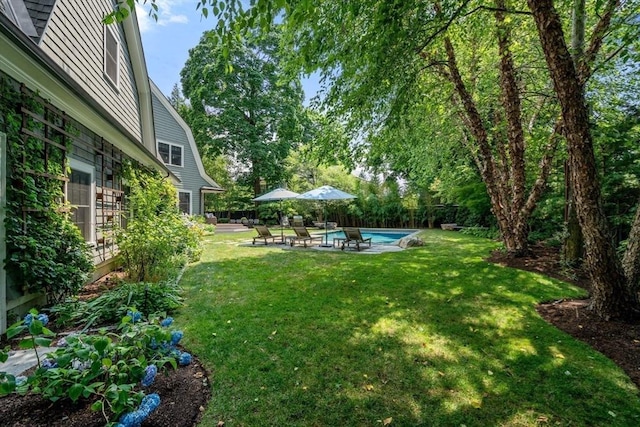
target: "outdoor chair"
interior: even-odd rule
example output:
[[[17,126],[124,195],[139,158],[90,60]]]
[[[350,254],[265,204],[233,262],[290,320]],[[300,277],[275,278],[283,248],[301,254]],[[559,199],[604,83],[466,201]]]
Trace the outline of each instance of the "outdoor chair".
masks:
[[[360,251],[361,245],[367,244],[370,249],[371,245],[371,238],[364,239],[359,228],[348,228],[346,227],[342,229],[346,237],[342,243],[341,248],[343,250],[346,248],[354,248],[358,251]]]
[[[278,243],[283,243],[281,236],[276,236],[272,235],[270,231],[266,225],[256,225],[254,227],[258,234],[259,235],[253,238],[253,244],[255,245],[256,240],[264,240],[264,244],[267,245],[269,239],[274,243],[276,243],[276,238],[278,241]]]
[[[294,225],[293,229],[297,236],[289,236],[290,246],[294,246],[295,243],[299,241],[303,243],[305,248],[307,246],[307,242],[313,243],[314,240],[319,240],[321,244],[323,240],[323,236],[312,236],[305,227],[295,227]]]
[[[301,215],[294,215],[293,217],[292,224],[291,222],[292,227],[304,227],[304,223],[303,218]]]

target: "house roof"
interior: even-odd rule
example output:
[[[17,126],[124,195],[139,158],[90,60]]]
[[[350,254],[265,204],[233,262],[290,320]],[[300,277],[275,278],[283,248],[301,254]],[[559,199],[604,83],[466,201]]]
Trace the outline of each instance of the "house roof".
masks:
[[[56,0],[22,0],[31,18],[34,27],[37,33],[37,41],[41,39],[54,7]]]
[[[38,36],[36,27],[40,25],[43,30],[55,4],[55,0],[40,0],[36,1],[22,0],[0,0],[0,37],[5,36],[9,43],[8,47],[15,46],[12,55],[21,52],[21,58],[29,58],[29,63],[35,66],[46,75],[53,77],[57,84],[64,86],[69,94],[74,95],[107,122],[136,147],[129,154],[144,152],[143,158],[152,160],[153,164],[166,173],[178,182],[180,181],[164,164],[157,155],[155,148],[155,136],[153,130],[153,122],[150,91],[139,33],[135,16],[123,23],[128,44],[132,49],[131,55],[136,58],[138,65],[134,67],[135,80],[138,85],[138,93],[141,98],[143,141],[138,140],[101,105],[57,63],[51,58],[35,43]],[[25,72],[20,67],[27,64],[20,59],[20,64],[12,65],[10,58],[8,65],[16,71]],[[5,52],[4,48],[0,53],[0,63]],[[36,16],[36,20],[32,21],[30,12]],[[27,7],[26,3],[30,3],[31,11]],[[30,80],[34,81],[35,77],[31,76]],[[7,53],[12,49],[7,49]],[[14,73],[14,77],[19,76]]]
[[[4,15],[25,34],[35,39],[39,37],[37,30],[33,23],[32,18],[23,0],[0,0],[0,12]]]

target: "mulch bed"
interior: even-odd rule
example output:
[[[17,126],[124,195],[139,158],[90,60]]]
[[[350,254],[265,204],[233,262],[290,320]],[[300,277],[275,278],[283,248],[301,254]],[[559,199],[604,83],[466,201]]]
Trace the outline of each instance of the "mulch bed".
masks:
[[[161,399],[161,404],[141,426],[146,427],[189,427],[197,425],[211,396],[207,373],[194,356],[191,364],[174,370],[170,367],[166,374],[159,372],[153,384],[145,390],[148,394],[157,392]],[[103,427],[107,422],[102,414],[91,410],[91,401],[76,405],[66,399],[56,402],[52,402],[35,395],[20,396],[15,394],[0,398],[0,427]]]
[[[151,386],[145,389],[146,394],[158,393],[161,399],[161,405],[143,422],[142,427],[191,427],[197,425],[211,396],[208,374],[195,355],[192,355],[192,363],[187,366],[181,366],[175,370],[169,366],[165,372],[159,372]],[[107,422],[102,414],[91,410],[91,402],[73,403],[66,399],[54,403],[37,395],[22,396],[14,394],[0,398],[0,427],[103,427]],[[84,300],[94,298],[107,290],[114,288],[120,283],[123,273],[113,272],[84,287],[79,294],[79,298]],[[9,344],[14,350],[18,348],[18,340],[13,340],[9,343],[1,342],[0,347]]]
[[[588,344],[612,360],[623,369],[635,384],[640,388],[640,322],[604,321],[589,310],[589,299],[580,300],[563,300],[539,304],[536,308],[541,317],[554,326],[572,336]],[[492,254],[488,261],[515,268],[539,273],[571,283],[590,291],[590,286],[588,278],[582,271],[569,269],[563,266],[560,261],[559,249],[536,245],[531,248],[532,252],[531,256],[522,258],[510,258],[504,253],[497,251]]]

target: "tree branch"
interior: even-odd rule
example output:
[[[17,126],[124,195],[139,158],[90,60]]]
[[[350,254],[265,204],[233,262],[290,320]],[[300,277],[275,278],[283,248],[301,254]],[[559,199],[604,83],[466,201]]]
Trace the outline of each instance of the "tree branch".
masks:
[[[590,41],[589,46],[585,51],[577,67],[578,77],[580,84],[583,86],[593,73],[592,66],[598,53],[602,46],[603,40],[609,29],[613,15],[616,9],[620,4],[619,0],[608,0],[604,10],[604,14],[600,18],[593,31]]]
[[[441,28],[437,29],[435,33],[431,34],[427,39],[417,50],[418,53],[422,52],[438,35],[446,31],[451,25],[465,7],[469,4],[471,0],[465,0],[455,12],[450,16],[448,21]],[[438,15],[441,15],[441,5],[437,1],[434,6]]]

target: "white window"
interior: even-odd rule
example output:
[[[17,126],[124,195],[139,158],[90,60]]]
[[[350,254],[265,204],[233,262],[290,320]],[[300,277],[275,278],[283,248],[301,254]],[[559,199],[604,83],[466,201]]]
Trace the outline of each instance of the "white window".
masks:
[[[93,166],[87,164],[70,158],[70,163],[71,171],[67,185],[67,199],[71,205],[71,218],[74,223],[80,230],[85,240],[90,243],[95,242],[95,183],[94,178],[95,174]]]
[[[119,61],[120,57],[119,53],[120,49],[120,42],[113,29],[109,26],[105,26],[104,37],[104,74],[111,83],[117,88],[119,83]]]
[[[186,214],[191,215],[192,212],[191,207],[191,192],[189,191],[179,191],[178,194],[178,200],[179,208],[181,212]]]
[[[167,165],[183,167],[183,146],[164,142],[158,142],[158,151],[163,161]]]

